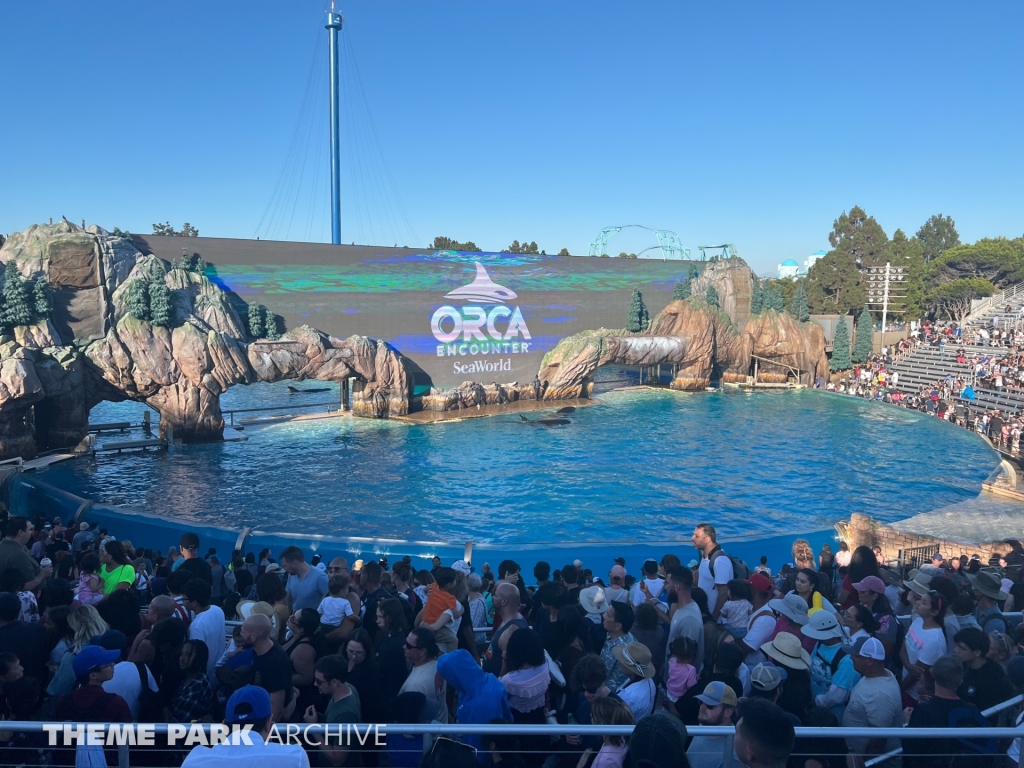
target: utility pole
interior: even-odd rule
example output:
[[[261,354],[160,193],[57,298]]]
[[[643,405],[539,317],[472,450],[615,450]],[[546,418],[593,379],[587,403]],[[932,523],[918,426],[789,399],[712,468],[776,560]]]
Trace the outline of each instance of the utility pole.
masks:
[[[340,245],[340,220],[341,216],[340,185],[340,119],[339,86],[338,32],[342,29],[342,14],[336,13],[334,0],[331,1],[331,10],[326,14],[325,25],[329,35],[330,99],[330,141],[332,244]]]

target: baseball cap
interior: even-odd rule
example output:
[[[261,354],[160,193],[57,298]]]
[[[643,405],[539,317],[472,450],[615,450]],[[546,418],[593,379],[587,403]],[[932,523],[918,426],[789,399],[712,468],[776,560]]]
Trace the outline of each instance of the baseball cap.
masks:
[[[459,559],[454,561],[451,567],[455,570],[462,573],[467,576],[471,574],[471,568],[469,564],[463,559]]]
[[[862,638],[858,640],[854,647],[856,654],[862,657],[880,661],[884,660],[886,655],[884,647],[879,639],[872,637],[867,638]]]
[[[735,707],[737,704],[737,697],[735,691],[725,683],[721,681],[713,681],[707,685],[703,693],[695,697],[700,701],[711,707],[716,707],[722,705]]]
[[[234,692],[227,702],[225,713],[225,719],[228,724],[248,723],[269,717],[272,713],[271,700],[268,692],[263,688],[253,685],[246,685]]]
[[[935,552],[931,557],[931,561],[941,563],[944,559],[943,555],[939,552]]]
[[[854,589],[858,591],[870,591],[879,594],[884,594],[885,590],[885,585],[881,578],[873,575],[869,575],[859,582],[853,584]]]
[[[127,638],[125,634],[118,630],[109,630],[99,635],[93,636],[90,640],[90,645],[98,646],[106,650],[122,652],[127,649]]]
[[[765,574],[758,572],[750,576],[745,582],[754,589],[760,592],[765,593],[771,592],[773,588],[773,585],[771,581]]]
[[[624,579],[626,575],[626,571],[624,567],[619,565],[614,565],[609,572],[609,577],[618,577]]]
[[[783,677],[779,668],[773,665],[765,663],[761,663],[754,667],[750,674],[751,685],[761,691],[768,691],[776,689],[783,682]]]
[[[121,652],[117,650],[107,650],[95,645],[89,645],[83,647],[75,657],[72,663],[73,671],[76,677],[87,674],[99,668],[114,664],[120,660]]]

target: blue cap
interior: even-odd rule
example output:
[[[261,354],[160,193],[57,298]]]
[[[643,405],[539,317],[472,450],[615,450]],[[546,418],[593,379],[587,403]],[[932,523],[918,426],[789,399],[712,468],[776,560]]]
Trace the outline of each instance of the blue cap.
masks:
[[[225,713],[225,719],[228,724],[247,723],[270,717],[272,713],[271,701],[269,694],[264,688],[253,685],[247,685],[234,692],[227,702]],[[243,709],[249,711],[237,712],[238,708],[243,705],[247,705]]]
[[[107,650],[95,645],[83,646],[79,653],[74,657],[72,664],[73,670],[76,677],[89,673],[100,667],[114,664],[120,661],[121,653],[116,650]]]
[[[100,635],[93,636],[90,641],[90,645],[98,646],[108,650],[116,650],[122,652],[126,650],[128,645],[126,635],[122,632],[118,630],[109,630]]]

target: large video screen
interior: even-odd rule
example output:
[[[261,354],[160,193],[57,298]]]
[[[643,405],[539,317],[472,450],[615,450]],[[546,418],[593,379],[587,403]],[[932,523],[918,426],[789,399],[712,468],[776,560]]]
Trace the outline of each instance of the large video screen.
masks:
[[[142,248],[170,261],[179,258],[183,247],[207,261],[207,275],[241,302],[262,304],[284,319],[286,329],[306,324],[338,337],[360,334],[389,342],[411,362],[416,384],[450,388],[466,381],[509,383],[532,381],[544,355],[566,337],[588,329],[625,327],[633,288],[639,289],[652,317],[670,301],[675,282],[685,280],[690,262],[492,253],[476,253],[202,238],[171,238],[149,236],[135,238]]]

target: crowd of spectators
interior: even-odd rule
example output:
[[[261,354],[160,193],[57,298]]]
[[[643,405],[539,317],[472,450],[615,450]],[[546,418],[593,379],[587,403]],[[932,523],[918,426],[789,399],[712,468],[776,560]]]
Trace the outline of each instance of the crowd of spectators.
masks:
[[[997,409],[978,403],[976,390],[1024,393],[1024,330],[1001,331],[997,328],[972,330],[970,342],[957,333],[961,329],[925,322],[912,336],[882,350],[864,363],[855,365],[848,377],[838,382],[819,381],[816,386],[842,394],[883,402],[927,413],[988,437],[996,448],[1011,454],[1019,454],[1024,421],[1019,409],[1008,407]],[[964,370],[918,387],[912,392],[900,391],[898,372],[893,365],[922,344],[938,348],[943,356],[948,352]],[[989,352],[967,351],[962,344],[981,342],[994,348]],[[984,338],[976,336],[981,330],[986,334]]]
[[[858,737],[813,741],[794,738],[795,726],[912,727],[1019,724],[1019,706],[981,714],[1024,690],[1024,633],[1002,613],[1024,603],[1019,567],[1010,562],[986,564],[966,556],[899,574],[867,547],[813,550],[802,538],[777,574],[764,556],[754,569],[723,551],[712,525],[700,524],[692,534],[695,556],[684,564],[675,553],[641,562],[535,564],[530,578],[511,560],[475,568],[463,559],[446,566],[436,557],[422,570],[410,558],[350,563],[343,557],[321,560],[292,545],[277,553],[202,553],[198,536],[188,532],[166,553],[140,548],[84,523],[72,532],[60,522],[13,517],[0,544],[0,719],[90,722],[230,723],[252,725],[257,745],[133,748],[133,764],[202,766],[268,758],[272,765],[463,766],[486,762],[550,768],[723,765],[724,739],[687,734],[688,725],[735,725],[734,758],[747,767],[856,765],[899,746],[899,740]],[[274,724],[347,724],[388,722],[493,725],[493,735],[433,740],[391,733],[382,745],[353,746],[314,740],[300,747],[273,743]],[[1017,761],[1020,744],[939,739],[904,741],[905,766],[933,766],[939,754],[993,762],[1006,751]],[[75,757],[47,747],[43,736],[0,728],[0,765],[74,764]],[[513,736],[501,724],[637,725],[631,737]]]

